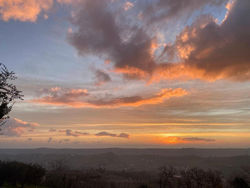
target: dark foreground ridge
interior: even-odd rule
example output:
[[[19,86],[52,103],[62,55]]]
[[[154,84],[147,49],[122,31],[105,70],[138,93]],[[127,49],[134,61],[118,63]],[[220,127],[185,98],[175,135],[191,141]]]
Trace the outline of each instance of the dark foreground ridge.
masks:
[[[0,162],[0,187],[9,188],[86,188],[159,188],[249,188],[250,178],[250,168],[242,168],[241,174],[237,174],[226,177],[218,171],[214,170],[206,170],[199,168],[176,168],[167,166],[160,168],[157,172],[124,170],[120,171],[116,171],[106,170],[105,168],[89,169],[75,170],[67,168],[64,164],[59,162],[59,161],[52,163],[50,169],[46,169],[37,164],[26,164],[19,162]]]

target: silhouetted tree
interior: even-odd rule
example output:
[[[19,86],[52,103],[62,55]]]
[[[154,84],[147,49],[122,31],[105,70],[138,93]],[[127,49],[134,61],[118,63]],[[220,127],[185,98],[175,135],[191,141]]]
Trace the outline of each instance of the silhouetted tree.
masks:
[[[45,169],[38,165],[32,164],[26,164],[19,162],[14,162],[16,161],[10,162],[1,162],[0,160],[0,187],[5,183],[7,183],[13,185],[15,188],[16,186],[16,185],[20,184],[22,188],[26,185],[37,185],[41,184],[41,181],[42,179],[45,175]]]
[[[181,180],[182,186],[180,187],[195,188],[222,188],[223,186],[222,178],[219,172],[210,170],[206,171],[202,169],[196,168],[190,168],[192,169],[188,169],[181,171]]]
[[[249,188],[248,184],[247,184],[246,180],[240,177],[236,177],[232,180],[234,181],[231,181],[231,184],[233,188]]]
[[[175,181],[176,183],[175,177],[177,173],[177,170],[175,168],[171,167],[162,167],[160,170],[160,175],[159,173],[160,178],[159,182],[160,186],[160,188],[166,188],[166,187],[170,188],[175,187]]]
[[[20,93],[22,92],[18,90],[15,85],[10,82],[14,80],[18,77],[16,77],[14,72],[13,71],[9,71],[5,65],[1,63],[0,64],[0,118],[1,120],[5,118],[7,118],[8,113],[10,112],[15,101],[17,99],[23,100],[23,95]]]

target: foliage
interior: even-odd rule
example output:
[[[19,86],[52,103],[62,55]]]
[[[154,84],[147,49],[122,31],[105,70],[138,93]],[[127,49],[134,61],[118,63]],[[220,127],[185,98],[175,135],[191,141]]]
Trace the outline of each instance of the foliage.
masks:
[[[1,63],[0,64],[0,119],[6,118],[8,117],[6,117],[11,110],[13,105],[14,105],[15,100],[18,99],[22,100],[23,98],[23,94],[22,96],[21,91],[18,90],[15,85],[10,82],[18,78],[17,77],[13,71],[9,71],[5,65]]]
[[[249,188],[249,181],[248,183],[249,174],[240,176],[238,175],[226,180],[218,171],[207,170],[196,168],[182,168],[164,167],[160,169],[158,174],[155,172],[146,172],[124,171],[112,171],[96,169],[75,170],[71,170],[67,168],[56,168],[48,170],[43,169],[41,166],[33,164],[26,164],[18,162],[0,162],[0,187],[9,188],[64,188],[139,188]]]
[[[19,184],[21,188],[24,188],[25,184],[28,185],[37,185],[41,183],[42,179],[45,175],[45,169],[38,165],[34,164],[26,164],[19,162],[14,162],[0,162],[0,188],[3,184],[7,183],[15,187]]]

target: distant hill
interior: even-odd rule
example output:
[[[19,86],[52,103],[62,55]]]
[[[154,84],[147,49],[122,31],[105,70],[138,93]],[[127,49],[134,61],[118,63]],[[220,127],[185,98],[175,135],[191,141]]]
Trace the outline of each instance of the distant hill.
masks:
[[[246,149],[204,149],[194,148],[172,149],[155,149],[149,148],[141,149],[125,148],[127,149],[117,148],[94,149],[61,149],[43,148],[39,148],[37,149],[0,149],[0,154],[8,154],[12,155],[27,154],[63,154],[82,155],[86,155],[101,154],[111,152],[115,154],[122,155],[150,155],[175,156],[189,156],[210,157],[226,157],[250,155],[250,148]]]
[[[0,160],[7,161],[17,161],[27,163],[37,163],[48,169],[49,169],[54,162],[59,162],[68,168],[73,169],[104,168],[118,171],[122,170],[143,171],[156,171],[163,166],[173,166],[178,168],[195,167],[206,169],[212,169],[221,171],[227,174],[234,172],[239,171],[244,167],[250,166],[250,149],[171,149],[122,149],[118,148],[96,149],[59,149],[40,148],[36,149],[0,149]]]

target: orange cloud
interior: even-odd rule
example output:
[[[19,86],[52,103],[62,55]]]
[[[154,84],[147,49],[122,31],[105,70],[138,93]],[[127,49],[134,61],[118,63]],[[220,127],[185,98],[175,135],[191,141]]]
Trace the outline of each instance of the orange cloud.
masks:
[[[73,2],[75,0],[57,0],[58,3],[65,4],[69,4]]]
[[[249,11],[250,1],[246,0],[231,0],[227,5],[228,12],[220,25],[212,16],[203,16],[201,17],[191,25],[186,27],[176,39],[175,43],[167,47],[165,51],[173,56],[173,57],[180,58],[181,63],[170,63],[162,64],[156,68],[156,72],[152,80],[180,78],[193,79],[199,79],[209,81],[213,81],[223,79],[238,81],[246,81],[250,79],[250,68],[249,43],[250,39],[249,37],[250,27],[245,27],[250,24],[250,18]]]
[[[10,119],[5,120],[4,125],[0,131],[0,134],[3,135],[12,137],[13,136],[20,136],[26,132],[28,130],[32,130],[39,125],[38,123],[28,122],[23,121],[19,119],[14,118],[10,118]]]
[[[127,11],[135,6],[134,5],[132,2],[126,1],[128,2],[124,3],[123,8],[126,12]]]
[[[122,74],[129,78],[144,79],[148,78],[150,76],[149,73],[138,68],[126,66],[123,68],[116,68],[112,71],[119,74]]]
[[[202,142],[215,142],[216,140],[208,138],[192,137],[184,137],[172,136],[168,136],[170,137],[162,138],[161,141],[162,143],[167,144],[180,144],[187,143]]]
[[[53,5],[53,0],[0,0],[0,14],[3,20],[6,21],[10,20],[11,19],[22,21],[27,21],[34,22],[36,21],[38,16],[41,12],[45,12],[49,10]]]
[[[167,99],[174,97],[180,97],[188,94],[189,93],[185,90],[181,88],[173,89],[169,88],[171,89],[163,89],[158,93],[152,96],[148,97],[135,96],[125,97],[119,97],[108,99],[96,99],[95,97],[87,95],[86,94],[85,90],[75,90],[60,92],[53,92],[48,95],[50,96],[45,96],[41,98],[32,100],[31,102],[40,104],[44,104],[58,106],[62,106],[78,108],[88,107],[91,108],[114,108],[127,106],[132,107],[136,107],[144,105],[154,104],[158,104],[162,103]]]
[[[162,80],[191,80],[198,79],[205,80],[211,82],[221,79],[225,78],[226,77],[226,73],[224,72],[219,73],[221,74],[207,74],[206,70],[200,69],[194,66],[189,65],[185,63],[172,63],[168,64],[161,64],[156,68],[151,77],[149,81],[149,83],[156,82],[158,82]]]
[[[184,142],[181,138],[173,136],[172,136],[165,138],[163,141],[163,143],[170,144],[177,144],[184,143]]]

